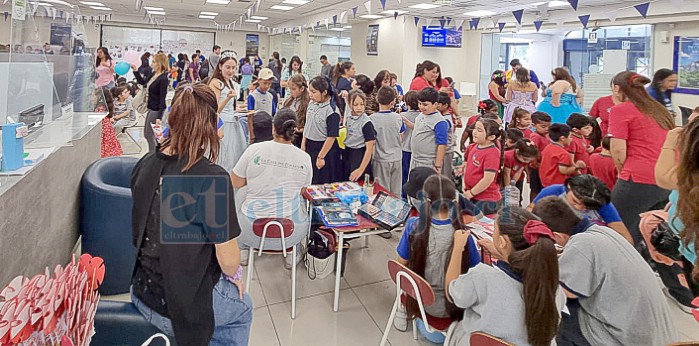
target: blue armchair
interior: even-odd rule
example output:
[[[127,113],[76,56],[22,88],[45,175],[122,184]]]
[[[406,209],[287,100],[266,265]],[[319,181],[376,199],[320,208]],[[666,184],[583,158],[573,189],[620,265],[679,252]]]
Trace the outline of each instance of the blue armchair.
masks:
[[[104,258],[106,269],[105,279],[98,291],[103,295],[111,295],[129,292],[130,283],[135,261],[136,252],[132,240],[132,196],[130,188],[130,180],[133,169],[139,159],[126,157],[111,157],[96,161],[87,168],[82,178],[81,185],[80,232],[82,236],[82,252]]]
[[[144,318],[133,304],[126,302],[109,301],[101,300],[98,304],[94,322],[95,334],[92,338],[91,345],[104,346],[127,346],[140,345],[153,335],[161,332]],[[157,346],[166,345],[163,339],[157,339],[151,343],[151,346]],[[170,341],[170,346],[177,346],[174,337],[168,337]]]

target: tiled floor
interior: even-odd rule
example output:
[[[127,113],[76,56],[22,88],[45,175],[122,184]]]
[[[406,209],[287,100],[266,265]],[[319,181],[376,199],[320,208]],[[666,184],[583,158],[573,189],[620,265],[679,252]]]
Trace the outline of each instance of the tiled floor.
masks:
[[[332,309],[334,275],[321,280],[310,280],[303,264],[298,265],[297,280],[297,308],[296,317],[293,321],[290,316],[291,303],[290,280],[290,271],[284,269],[282,256],[264,255],[256,259],[254,278],[249,289],[254,303],[254,316],[250,344],[254,346],[284,346],[345,345],[350,346],[379,344],[395,295],[395,286],[388,276],[387,260],[396,257],[395,248],[401,234],[395,233],[389,241],[374,235],[369,238],[369,248],[363,248],[363,240],[354,240],[348,253],[346,274],[342,281],[340,297],[340,310],[334,313]],[[692,316],[685,313],[670,302],[673,317],[685,341],[699,340],[699,325]],[[413,340],[411,332],[399,332],[392,328],[389,337],[390,345],[432,345],[421,336],[417,341]],[[134,149],[133,144],[127,144],[120,135],[126,153]],[[128,294],[116,297],[107,297],[103,299],[129,300]]]

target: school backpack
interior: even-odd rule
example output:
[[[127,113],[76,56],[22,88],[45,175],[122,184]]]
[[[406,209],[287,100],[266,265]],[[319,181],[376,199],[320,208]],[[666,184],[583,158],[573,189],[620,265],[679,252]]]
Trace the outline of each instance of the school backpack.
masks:
[[[207,59],[201,64],[198,72],[199,74],[200,79],[202,80],[208,77],[209,76],[209,72],[211,67],[210,60]]]

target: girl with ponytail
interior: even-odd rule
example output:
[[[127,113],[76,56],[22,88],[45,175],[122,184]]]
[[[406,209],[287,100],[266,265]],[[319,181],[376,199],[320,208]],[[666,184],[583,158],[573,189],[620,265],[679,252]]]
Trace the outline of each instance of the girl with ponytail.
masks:
[[[456,344],[466,343],[471,333],[477,331],[484,332],[516,345],[529,345],[538,346],[551,345],[558,332],[561,311],[565,305],[565,295],[559,287],[559,275],[557,255],[552,231],[533,214],[519,207],[511,207],[501,210],[496,220],[492,243],[481,239],[479,243],[490,250],[499,260],[493,267],[486,265],[478,265],[465,274],[461,275],[459,266],[464,246],[470,238],[470,231],[458,230],[454,233],[454,246],[446,274],[445,285],[448,299],[457,306],[464,309],[464,317],[454,334],[452,341]]]
[[[345,98],[352,89],[352,84],[351,79],[355,78],[356,71],[354,63],[350,62],[339,62],[333,70],[332,79],[332,84],[337,91],[337,105],[342,115],[345,111]]]
[[[397,248],[400,262],[428,281],[435,292],[435,303],[425,308],[427,314],[439,318],[451,318],[457,320],[462,318],[463,310],[446,300],[444,289],[445,268],[448,261],[452,246],[454,231],[463,229],[457,190],[453,181],[445,176],[436,174],[430,167],[415,168],[411,173],[411,178],[423,175],[417,170],[427,170],[429,177],[425,180],[422,188],[417,194],[423,204],[418,205],[419,217],[410,218],[406,224],[405,230]],[[405,308],[399,310],[394,323],[397,329],[404,331],[407,327],[407,320],[420,316],[418,303],[413,299],[408,297],[405,303]],[[467,254],[459,262],[458,273],[463,273],[480,262],[480,256],[473,240],[469,240],[468,249],[462,243],[461,250]]]
[[[301,149],[309,154],[313,163],[313,184],[322,184],[342,181],[342,164],[340,156],[340,151],[336,139],[339,135],[340,116],[335,105],[335,93],[329,79],[318,75],[309,82],[310,103],[308,109]]]

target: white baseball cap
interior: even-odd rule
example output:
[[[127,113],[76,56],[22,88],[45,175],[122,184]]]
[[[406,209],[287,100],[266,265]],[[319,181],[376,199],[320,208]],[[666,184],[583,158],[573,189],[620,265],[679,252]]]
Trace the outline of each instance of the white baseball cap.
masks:
[[[259,71],[258,76],[258,80],[274,80],[276,79],[274,75],[272,70],[268,68],[263,68]]]

